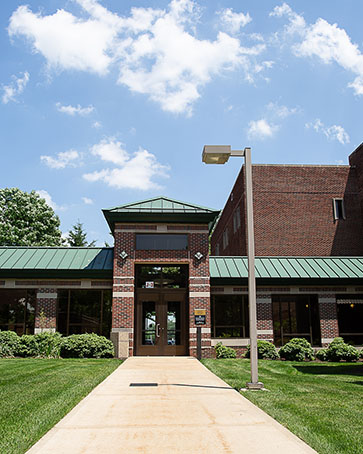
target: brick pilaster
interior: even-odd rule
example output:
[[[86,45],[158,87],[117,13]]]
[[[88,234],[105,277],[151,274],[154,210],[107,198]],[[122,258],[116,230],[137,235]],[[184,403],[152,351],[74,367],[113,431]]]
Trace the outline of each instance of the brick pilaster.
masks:
[[[57,290],[52,288],[53,289],[45,288],[39,288],[36,295],[37,301],[36,307],[35,322],[35,326],[34,330],[35,334],[37,333],[46,331],[51,332],[55,332],[57,325]]]
[[[261,294],[257,296],[256,300],[257,310],[257,338],[267,340],[273,342],[273,324],[272,303],[272,299],[271,294]]]
[[[339,332],[337,314],[336,299],[335,295],[331,294],[326,294],[322,295],[319,295],[318,301],[319,305],[320,320],[321,338],[322,347],[326,347],[334,338],[339,336]]]

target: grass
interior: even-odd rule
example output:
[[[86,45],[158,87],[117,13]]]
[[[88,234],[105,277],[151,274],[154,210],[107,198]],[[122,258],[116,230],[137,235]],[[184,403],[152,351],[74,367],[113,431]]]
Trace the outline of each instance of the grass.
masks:
[[[84,397],[113,371],[118,367],[121,361],[113,359],[0,359],[0,454],[22,454],[28,449],[64,416]]]
[[[259,360],[259,378],[270,392],[252,391],[243,392],[244,396],[278,421],[307,443],[320,454],[355,454],[362,452],[363,442],[362,420],[363,384],[363,363],[315,363]],[[237,389],[243,388],[250,377],[250,364],[248,359],[204,359],[202,363],[231,386]]]

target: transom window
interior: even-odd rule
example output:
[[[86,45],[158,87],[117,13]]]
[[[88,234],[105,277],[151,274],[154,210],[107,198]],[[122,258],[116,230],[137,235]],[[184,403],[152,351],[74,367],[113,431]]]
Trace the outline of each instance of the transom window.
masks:
[[[188,234],[136,234],[136,250],[188,250]]]
[[[186,288],[188,280],[188,265],[136,265],[136,276],[137,288],[175,288]]]

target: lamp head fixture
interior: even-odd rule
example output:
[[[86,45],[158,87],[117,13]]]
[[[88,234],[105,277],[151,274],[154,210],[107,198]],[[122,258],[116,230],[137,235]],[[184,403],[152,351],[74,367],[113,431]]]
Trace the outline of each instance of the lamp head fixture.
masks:
[[[224,164],[228,161],[230,156],[241,157],[245,157],[245,150],[231,150],[231,145],[205,145],[203,149],[202,157],[202,161],[207,164]]]

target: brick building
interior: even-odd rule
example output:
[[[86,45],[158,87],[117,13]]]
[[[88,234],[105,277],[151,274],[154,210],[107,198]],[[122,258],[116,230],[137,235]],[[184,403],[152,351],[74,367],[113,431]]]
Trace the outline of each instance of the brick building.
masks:
[[[12,329],[20,334],[51,330],[65,334],[92,332],[110,336],[115,346],[116,355],[120,357],[135,355],[197,355],[197,332],[201,337],[201,354],[205,357],[213,355],[213,346],[218,342],[234,347],[241,354],[249,343],[249,332],[244,187],[242,169],[222,212],[162,197],[124,205],[102,211],[115,238],[114,248],[0,247],[0,330]],[[259,339],[267,339],[280,346],[293,337],[305,337],[316,347],[327,345],[338,334],[356,345],[363,345],[363,145],[351,154],[348,166],[253,165],[253,174],[257,296],[257,331]],[[209,239],[212,252],[209,256]]]

